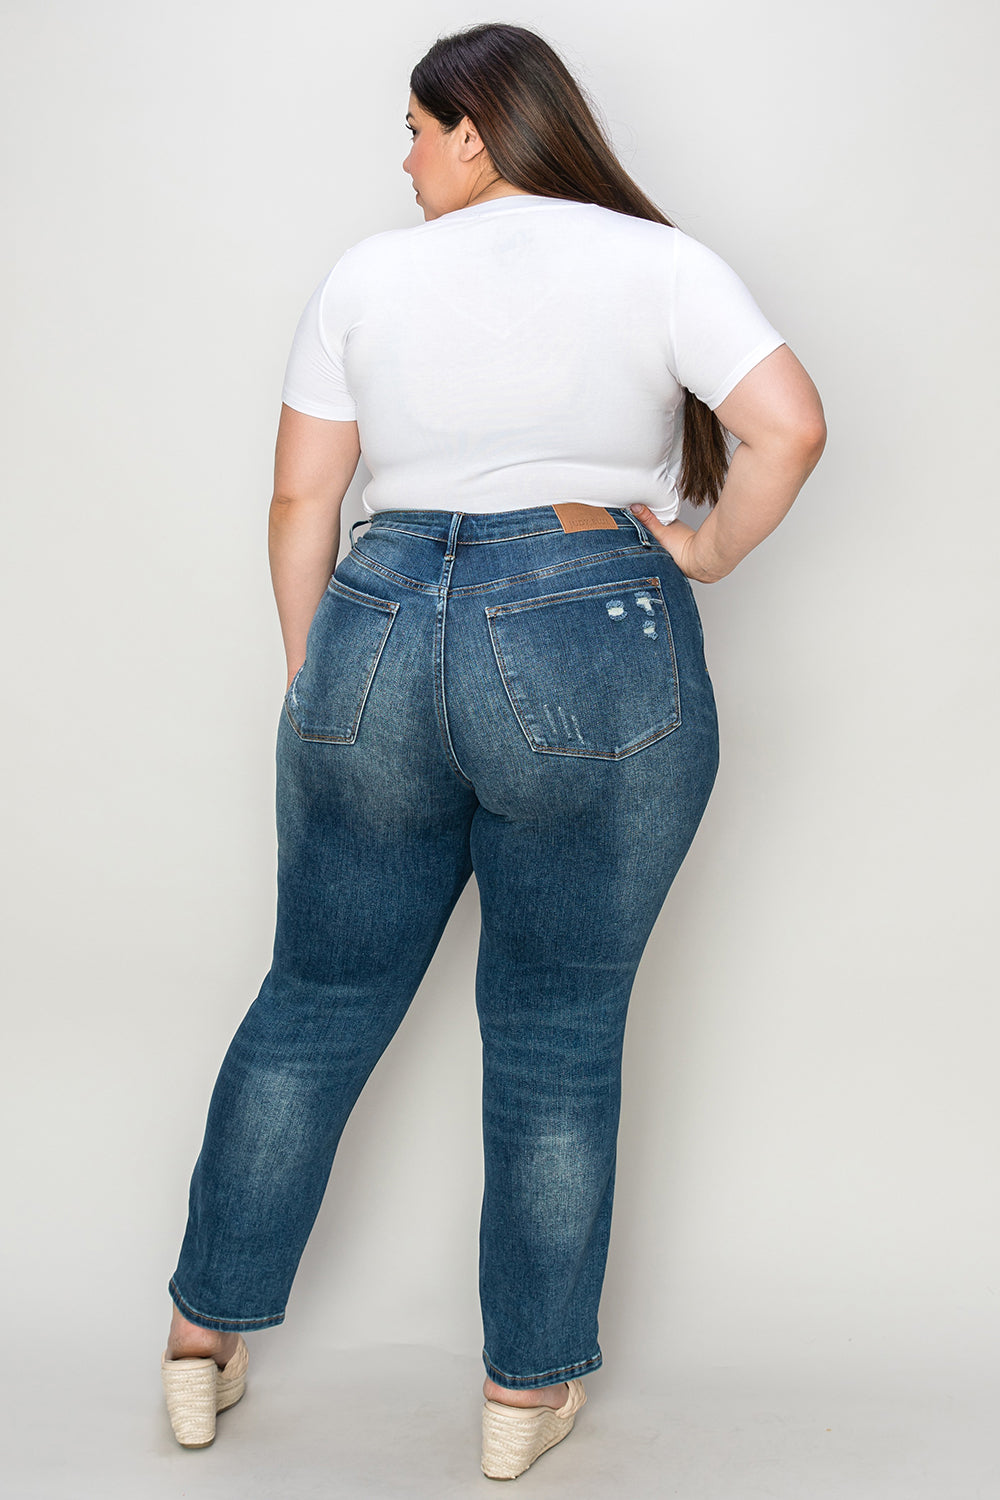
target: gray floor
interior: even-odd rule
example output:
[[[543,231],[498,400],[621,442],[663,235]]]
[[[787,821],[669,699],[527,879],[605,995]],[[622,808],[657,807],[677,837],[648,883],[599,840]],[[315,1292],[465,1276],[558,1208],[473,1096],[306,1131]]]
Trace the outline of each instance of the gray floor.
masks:
[[[4,1445],[5,1492],[18,1500],[160,1500],[306,1500],[368,1497],[484,1497],[498,1488],[479,1473],[480,1365],[476,1359],[413,1346],[303,1353],[303,1339],[282,1341],[276,1331],[251,1337],[251,1380],[244,1401],[220,1417],[217,1441],[208,1450],[184,1451],[174,1443],[161,1401],[157,1350],[138,1339],[117,1355],[76,1349],[27,1352],[6,1369],[10,1386],[2,1395],[3,1416],[12,1427]],[[519,1495],[607,1500],[609,1493],[708,1500],[996,1500],[1000,1487],[995,1438],[997,1394],[969,1380],[967,1390],[919,1372],[819,1380],[730,1369],[712,1372],[674,1369],[636,1384],[603,1369],[587,1379],[588,1401],[572,1434],[517,1481]]]

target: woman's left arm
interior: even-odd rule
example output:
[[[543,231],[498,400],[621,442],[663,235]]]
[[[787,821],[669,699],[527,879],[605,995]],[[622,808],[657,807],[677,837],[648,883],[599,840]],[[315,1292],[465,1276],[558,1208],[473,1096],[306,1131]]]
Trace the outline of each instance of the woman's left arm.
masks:
[[[310,417],[282,403],[275,453],[274,486],[268,521],[268,546],[271,574],[287,662],[288,686],[305,658],[307,634],[316,609],[335,568],[340,544],[340,513],[343,500],[356,471],[361,451],[357,422]]]
[[[715,410],[724,427],[739,439],[718,502],[696,530],[677,520],[664,525],[644,505],[631,507],[687,576],[701,582],[715,582],[729,574],[782,520],[823,453],[827,432],[821,400],[813,382],[787,344],[780,345],[746,374]]]

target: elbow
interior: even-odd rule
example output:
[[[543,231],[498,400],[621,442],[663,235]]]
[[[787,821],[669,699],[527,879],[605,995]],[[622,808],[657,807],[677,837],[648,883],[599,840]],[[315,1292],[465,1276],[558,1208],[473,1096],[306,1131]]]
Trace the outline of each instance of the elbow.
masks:
[[[295,494],[276,490],[272,495],[270,506],[270,514],[272,521],[280,521],[294,518],[296,523],[299,517],[311,510],[322,508],[322,502],[315,496],[307,494]]]
[[[824,450],[827,439],[827,428],[823,406],[818,392],[813,386],[812,397],[801,414],[800,437],[806,457],[810,459],[813,465],[818,461]]]
[[[807,421],[797,425],[794,430],[787,433],[785,439],[786,450],[802,471],[804,477],[811,473],[819,461],[825,448],[827,439],[827,429],[824,415],[821,410]]]
[[[740,440],[752,451],[757,453],[775,472],[784,474],[791,478],[798,475],[800,484],[818,463],[826,444],[827,433],[825,421],[821,415],[818,419],[784,425],[756,441],[745,439]]]
[[[815,419],[804,431],[802,437],[806,453],[814,463],[818,461],[824,450],[827,439],[827,428],[824,414],[820,411]]]
[[[803,462],[805,470],[805,477],[812,473],[813,469],[817,466],[825,448],[827,439],[827,429],[824,416],[820,413],[817,421],[803,435]]]

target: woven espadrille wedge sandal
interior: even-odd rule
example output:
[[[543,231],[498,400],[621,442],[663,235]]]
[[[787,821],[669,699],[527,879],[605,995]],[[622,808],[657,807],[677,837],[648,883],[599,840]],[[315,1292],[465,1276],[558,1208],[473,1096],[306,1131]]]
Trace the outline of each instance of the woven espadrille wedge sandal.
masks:
[[[217,1413],[237,1403],[245,1392],[249,1350],[240,1335],[237,1349],[225,1367],[221,1370],[213,1357],[188,1357],[169,1359],[164,1351],[161,1361],[161,1372],[168,1413],[175,1437],[184,1447],[201,1448],[210,1445],[215,1439]]]
[[[582,1379],[570,1379],[568,1383],[568,1394],[565,1403],[558,1409],[546,1406],[522,1408],[487,1399],[484,1403],[482,1426],[482,1470],[486,1477],[497,1479],[512,1479],[518,1477],[543,1453],[566,1437],[574,1425],[575,1416],[586,1400]]]

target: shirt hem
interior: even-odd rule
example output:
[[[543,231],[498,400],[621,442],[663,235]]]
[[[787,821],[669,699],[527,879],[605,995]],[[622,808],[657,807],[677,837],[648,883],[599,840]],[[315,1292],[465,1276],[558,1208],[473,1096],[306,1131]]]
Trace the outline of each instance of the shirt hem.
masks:
[[[728,396],[739,381],[767,355],[786,342],[783,337],[775,333],[756,346],[729,374],[722,383],[718,385],[710,395],[704,398],[705,403],[712,411]]]
[[[354,421],[357,416],[357,406],[339,405],[331,407],[330,403],[321,403],[299,396],[289,390],[282,390],[282,403],[304,414],[329,420]]]
[[[651,501],[637,497],[613,500],[576,497],[563,497],[557,500],[526,500],[516,505],[496,505],[483,510],[465,511],[461,502],[448,506],[435,506],[428,502],[410,506],[398,502],[372,508],[362,495],[362,509],[366,517],[373,517],[387,510],[445,510],[472,515],[501,514],[509,510],[530,509],[569,503],[590,505],[601,509],[626,509],[633,503],[644,503],[658,521],[665,525],[676,519],[679,512],[679,504],[668,506],[656,506]]]

